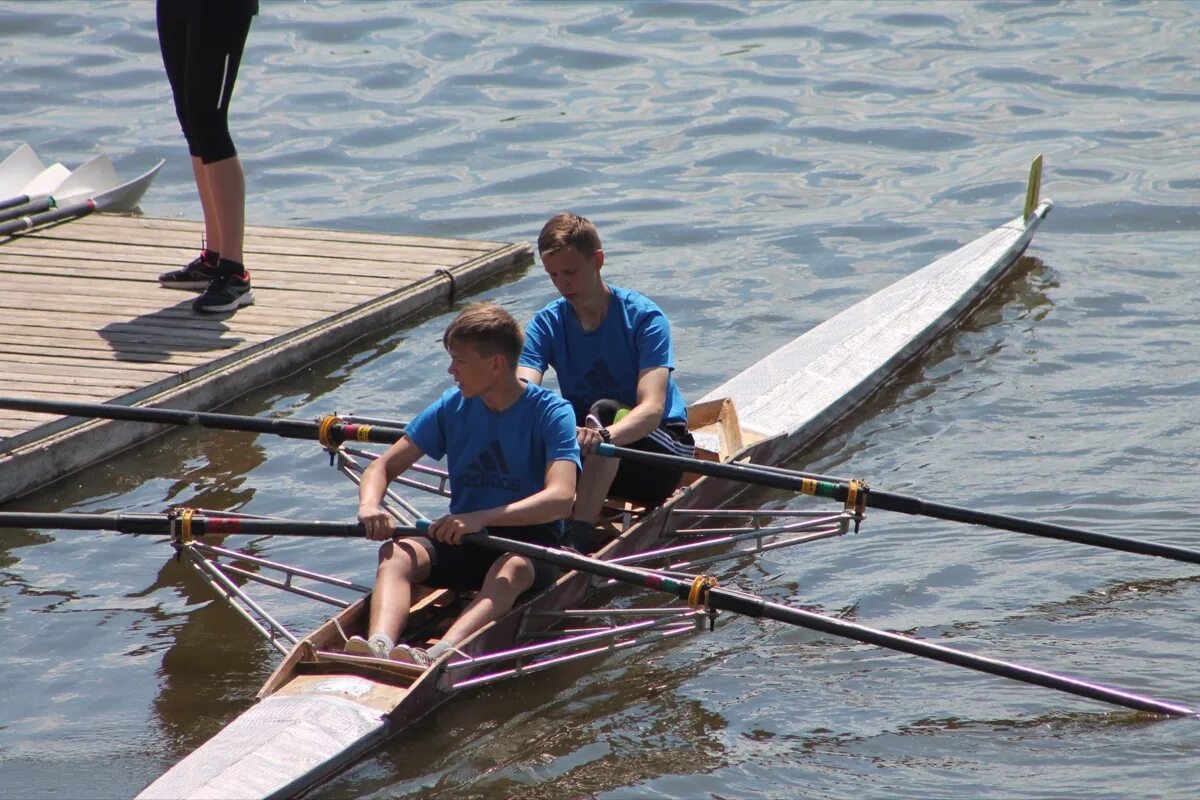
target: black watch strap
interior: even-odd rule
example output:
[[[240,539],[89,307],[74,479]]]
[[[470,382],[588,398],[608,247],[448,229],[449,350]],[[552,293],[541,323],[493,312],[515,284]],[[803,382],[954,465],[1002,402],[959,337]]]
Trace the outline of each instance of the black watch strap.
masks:
[[[611,444],[612,437],[609,431],[606,427],[602,427],[597,430],[603,442]]]

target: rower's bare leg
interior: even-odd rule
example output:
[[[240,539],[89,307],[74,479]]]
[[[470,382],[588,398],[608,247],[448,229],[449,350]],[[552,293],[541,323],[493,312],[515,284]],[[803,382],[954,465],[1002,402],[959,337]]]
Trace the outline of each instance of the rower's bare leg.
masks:
[[[576,499],[572,519],[595,524],[614,478],[620,465],[620,459],[590,455],[584,458],[583,469],[576,487]]]
[[[201,204],[205,227],[205,234],[204,247],[209,250],[220,253],[222,249],[221,232],[218,216],[216,203],[209,178],[209,174],[200,158],[192,155],[191,162]]]
[[[216,237],[220,247],[208,245],[220,253],[222,259],[243,263],[243,253],[245,218],[245,176],[239,157],[235,156],[200,166],[209,195],[209,205],[204,205],[204,193],[202,189],[202,207],[205,213],[206,235],[213,236],[209,226],[210,210],[217,230]]]
[[[508,554],[498,559],[491,567],[480,590],[472,601],[442,637],[441,641],[455,647],[470,635],[489,622],[497,618],[512,608],[518,596],[533,586],[534,570],[532,563],[525,557]]]
[[[406,624],[411,606],[412,586],[428,577],[431,564],[429,552],[420,540],[400,539],[393,542],[386,542],[380,547],[376,581],[372,596],[369,627],[369,635],[383,634],[392,642],[397,641]]]

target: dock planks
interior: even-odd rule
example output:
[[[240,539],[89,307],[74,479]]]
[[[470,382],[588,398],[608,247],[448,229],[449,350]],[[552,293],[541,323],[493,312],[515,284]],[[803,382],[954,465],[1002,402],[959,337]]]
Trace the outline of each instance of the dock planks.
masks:
[[[0,241],[0,394],[206,410],[285,375],[368,334],[372,334],[481,281],[532,261],[529,244],[248,225],[244,250],[257,302],[232,314],[198,315],[190,309],[196,293],[161,288],[156,276],[190,262],[200,250],[204,225],[193,221],[110,215],[94,215]],[[0,503],[156,435],[162,428],[111,421],[86,421],[0,409]]]

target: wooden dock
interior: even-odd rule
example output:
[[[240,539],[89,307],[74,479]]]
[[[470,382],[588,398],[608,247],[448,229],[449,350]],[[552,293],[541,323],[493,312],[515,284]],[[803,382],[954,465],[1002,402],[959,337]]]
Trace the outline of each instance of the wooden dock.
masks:
[[[247,227],[244,258],[251,273],[257,303],[231,314],[199,315],[190,308],[196,293],[161,288],[156,276],[187,263],[197,255],[204,230],[200,222],[111,215],[95,215],[0,241],[0,394],[198,410],[207,410],[290,373],[367,335],[377,333],[436,303],[447,303],[480,281],[532,261],[532,248],[525,244],[287,228]],[[66,418],[0,409],[0,503],[13,498],[158,434],[162,428],[132,423]]]

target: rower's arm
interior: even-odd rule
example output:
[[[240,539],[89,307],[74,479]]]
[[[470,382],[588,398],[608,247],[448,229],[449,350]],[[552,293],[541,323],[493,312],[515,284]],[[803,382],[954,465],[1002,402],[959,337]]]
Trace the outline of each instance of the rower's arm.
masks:
[[[412,466],[424,454],[408,436],[403,436],[380,457],[366,467],[359,485],[359,507],[358,516],[367,531],[368,539],[387,538],[392,526],[391,517],[382,509],[382,502],[387,488],[391,481]]]
[[[541,385],[543,377],[543,373],[530,367],[524,366],[517,366],[516,376],[519,380],[536,385]]]
[[[670,371],[667,367],[652,367],[640,371],[637,387],[637,404],[619,421],[607,427],[614,445],[625,445],[638,441],[660,426],[665,408]]]

